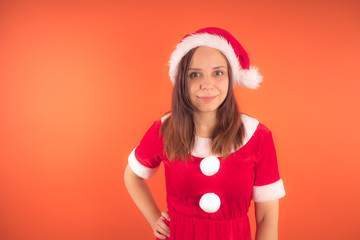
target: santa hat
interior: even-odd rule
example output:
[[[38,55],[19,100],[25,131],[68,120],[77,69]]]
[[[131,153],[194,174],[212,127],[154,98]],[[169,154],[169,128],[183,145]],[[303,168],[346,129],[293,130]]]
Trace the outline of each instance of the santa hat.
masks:
[[[247,53],[238,41],[227,31],[219,28],[211,27],[203,28],[191,34],[186,35],[178,45],[172,54],[169,63],[170,67],[169,71],[169,75],[172,82],[174,85],[178,69],[178,66],[182,58],[193,48],[201,46],[205,46],[217,49],[227,58],[232,70],[233,84],[238,83],[248,88],[255,89],[259,87],[259,83],[262,82],[262,77],[255,66],[250,66],[249,58]]]

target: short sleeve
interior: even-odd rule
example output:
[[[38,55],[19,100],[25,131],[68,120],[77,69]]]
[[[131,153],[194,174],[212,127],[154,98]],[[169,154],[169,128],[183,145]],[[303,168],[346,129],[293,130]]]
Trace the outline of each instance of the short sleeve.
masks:
[[[262,142],[260,150],[259,157],[256,162],[255,171],[255,180],[253,188],[253,198],[254,202],[262,202],[274,200],[281,198],[285,195],[285,191],[283,182],[279,175],[277,160],[276,152],[274,143],[271,131],[262,125],[263,130],[261,136],[262,134]]]
[[[158,169],[162,159],[163,149],[163,144],[162,139],[160,135],[160,131],[161,121],[156,121],[148,130],[143,137],[140,143],[130,154],[128,158],[128,162],[130,167],[138,176],[142,178],[149,179],[155,174]]]

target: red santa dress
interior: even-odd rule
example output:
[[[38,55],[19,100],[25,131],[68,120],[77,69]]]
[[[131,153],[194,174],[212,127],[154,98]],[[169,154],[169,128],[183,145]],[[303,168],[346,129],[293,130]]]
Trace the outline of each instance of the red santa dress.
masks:
[[[170,240],[251,240],[250,224],[247,214],[252,198],[256,203],[278,199],[285,195],[284,185],[279,175],[275,148],[271,132],[266,126],[258,122],[255,118],[242,114],[241,117],[245,127],[245,138],[241,147],[233,151],[228,158],[224,159],[220,156],[210,155],[210,147],[211,139],[196,136],[194,148],[191,153],[192,158],[185,162],[179,161],[169,161],[164,152],[164,145],[162,137],[159,132],[162,122],[166,116],[155,122],[148,130],[138,146],[131,153],[128,160],[130,168],[140,177],[148,179],[154,175],[161,162],[163,162],[165,171],[168,212],[170,216]]]

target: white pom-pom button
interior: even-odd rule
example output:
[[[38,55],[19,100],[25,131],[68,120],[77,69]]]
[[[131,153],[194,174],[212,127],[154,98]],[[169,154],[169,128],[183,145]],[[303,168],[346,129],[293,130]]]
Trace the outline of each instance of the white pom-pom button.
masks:
[[[200,168],[203,174],[207,176],[211,176],[217,173],[220,167],[220,162],[218,158],[214,156],[208,156],[202,160],[200,164]]]
[[[206,212],[209,213],[213,213],[217,211],[220,207],[221,204],[220,199],[215,193],[205,193],[201,198],[199,204],[201,209]]]

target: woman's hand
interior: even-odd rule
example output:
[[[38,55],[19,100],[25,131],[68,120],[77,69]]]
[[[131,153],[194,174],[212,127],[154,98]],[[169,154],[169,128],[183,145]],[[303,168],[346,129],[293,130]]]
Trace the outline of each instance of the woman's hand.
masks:
[[[170,237],[170,230],[168,225],[166,222],[166,221],[170,222],[170,217],[168,213],[166,212],[161,212],[161,216],[160,217],[152,226],[152,229],[153,227],[155,237],[156,237],[160,239],[166,239],[166,237]]]

